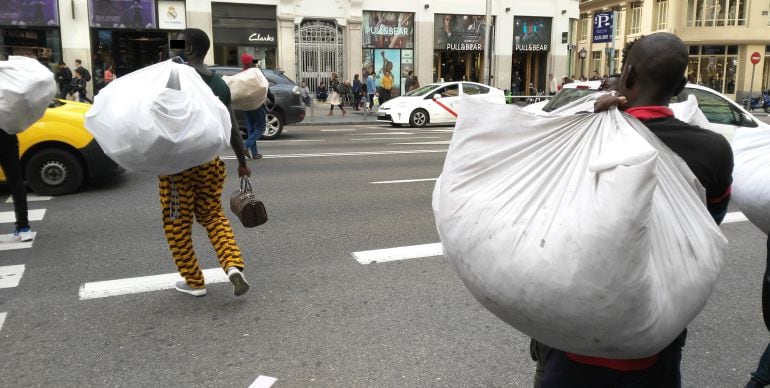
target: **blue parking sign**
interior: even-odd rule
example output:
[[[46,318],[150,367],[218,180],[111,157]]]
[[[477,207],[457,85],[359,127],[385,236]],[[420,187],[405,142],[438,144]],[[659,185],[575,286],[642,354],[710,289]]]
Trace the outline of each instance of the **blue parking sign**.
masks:
[[[612,41],[613,12],[599,12],[594,14],[593,21],[593,26],[592,43],[607,43]]]

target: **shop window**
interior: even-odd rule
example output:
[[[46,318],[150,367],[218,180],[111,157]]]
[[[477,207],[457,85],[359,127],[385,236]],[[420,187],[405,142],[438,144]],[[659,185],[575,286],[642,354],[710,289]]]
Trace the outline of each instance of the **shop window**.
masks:
[[[746,25],[746,0],[688,0],[687,15],[687,27],[708,27],[731,26],[741,26]]]
[[[667,0],[656,0],[654,11],[653,22],[653,30],[664,30],[667,28],[667,24],[669,1]]]
[[[467,83],[463,83],[463,93],[467,95],[470,95],[485,94],[489,92],[489,88],[479,85]]]
[[[687,77],[689,82],[705,86],[725,94],[734,94],[736,86],[735,84],[738,65],[738,46],[692,46],[689,48],[690,54],[688,64]]]
[[[585,41],[588,39],[589,21],[589,15],[585,14],[582,14],[580,20],[580,33],[579,37],[580,37],[579,41]]]
[[[22,29],[16,28],[10,29],[0,28],[0,56],[5,55],[25,56],[36,59],[53,71],[55,71],[59,61],[62,60],[62,54],[60,33],[58,28],[44,29]]]
[[[595,71],[601,76],[602,64],[601,66],[602,52],[600,51],[592,51],[591,56],[591,65],[590,69],[592,72]]]
[[[642,2],[633,2],[630,7],[628,21],[628,34],[639,34],[641,31],[642,5]]]

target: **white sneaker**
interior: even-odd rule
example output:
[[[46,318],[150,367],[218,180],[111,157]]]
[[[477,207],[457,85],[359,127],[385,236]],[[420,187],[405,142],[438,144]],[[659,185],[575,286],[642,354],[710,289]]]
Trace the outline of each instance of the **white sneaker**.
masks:
[[[25,227],[20,229],[16,229],[14,232],[14,237],[18,239],[23,242],[26,242],[31,241],[34,239],[34,235],[30,228],[31,227]]]
[[[235,296],[240,296],[246,293],[249,289],[249,285],[246,281],[242,273],[238,268],[234,267],[230,267],[227,271],[228,278],[233,285],[233,291]]]
[[[188,285],[183,279],[182,281],[178,281],[175,285],[175,289],[179,292],[198,297],[203,296],[207,293],[205,288],[193,288]]]

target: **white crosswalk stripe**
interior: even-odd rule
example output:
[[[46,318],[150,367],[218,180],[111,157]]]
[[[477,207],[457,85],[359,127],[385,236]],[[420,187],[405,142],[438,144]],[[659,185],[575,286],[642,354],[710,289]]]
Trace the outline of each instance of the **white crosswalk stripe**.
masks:
[[[261,375],[248,387],[251,388],[269,388],[273,386],[277,380],[277,378]]]
[[[174,288],[176,282],[182,280],[182,277],[177,273],[164,274],[112,280],[87,283],[81,285],[79,293],[80,300],[102,298],[123,295],[170,289]],[[224,271],[220,268],[211,268],[203,270],[203,274],[207,285],[218,283],[230,282]]]
[[[28,211],[28,217],[29,221],[39,221],[43,219],[47,209],[32,209]],[[0,223],[14,223],[16,219],[15,220],[15,215],[13,211],[5,211],[0,213]]]
[[[48,201],[53,199],[53,197],[49,196],[39,196],[35,194],[28,194],[27,197],[27,201],[30,202]],[[5,203],[12,203],[13,201],[12,197],[10,196],[6,199]]]
[[[18,265],[0,266],[0,289],[5,288],[10,288],[17,287],[19,284],[25,269],[25,264]]]
[[[6,312],[0,312],[0,330],[1,332],[7,314]]]

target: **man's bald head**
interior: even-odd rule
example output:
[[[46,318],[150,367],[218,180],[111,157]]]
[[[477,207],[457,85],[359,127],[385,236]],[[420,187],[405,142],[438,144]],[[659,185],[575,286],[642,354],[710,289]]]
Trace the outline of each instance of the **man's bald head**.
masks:
[[[646,105],[667,105],[672,97],[680,92],[686,83],[684,73],[688,64],[688,52],[686,47],[680,39],[671,33],[655,33],[641,38],[635,42],[628,52],[620,82],[620,92],[627,97],[631,106]]]

